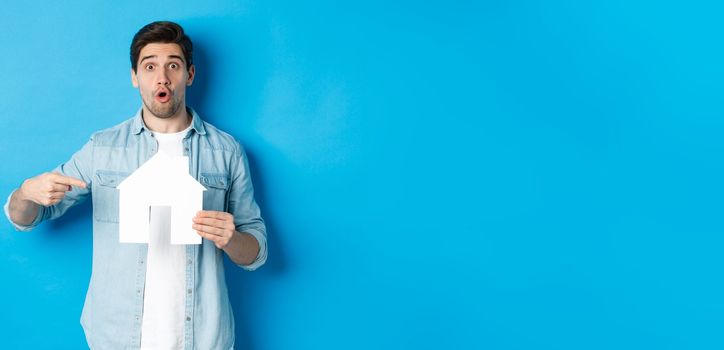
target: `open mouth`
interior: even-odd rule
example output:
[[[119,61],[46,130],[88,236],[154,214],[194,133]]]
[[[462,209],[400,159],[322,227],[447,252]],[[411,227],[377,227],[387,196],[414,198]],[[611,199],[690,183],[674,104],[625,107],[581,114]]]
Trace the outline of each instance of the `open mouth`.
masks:
[[[163,90],[160,91],[155,94],[155,99],[159,102],[164,103],[170,100],[170,92]]]

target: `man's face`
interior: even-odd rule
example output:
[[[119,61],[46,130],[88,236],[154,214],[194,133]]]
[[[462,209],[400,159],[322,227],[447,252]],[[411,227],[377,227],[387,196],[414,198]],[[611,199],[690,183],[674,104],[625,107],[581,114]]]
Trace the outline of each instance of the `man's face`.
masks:
[[[147,110],[158,118],[170,118],[176,115],[185,104],[185,88],[193,83],[195,69],[193,65],[187,70],[183,53],[179,45],[171,43],[152,43],[143,47],[140,52],[136,72],[131,69],[132,81],[134,87],[138,88],[143,102]]]

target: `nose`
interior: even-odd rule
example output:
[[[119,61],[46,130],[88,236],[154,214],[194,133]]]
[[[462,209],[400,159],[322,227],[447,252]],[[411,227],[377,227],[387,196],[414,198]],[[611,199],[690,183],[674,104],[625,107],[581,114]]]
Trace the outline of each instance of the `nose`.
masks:
[[[161,70],[160,73],[159,75],[158,73],[158,80],[157,84],[160,85],[166,86],[170,85],[170,81],[167,74],[165,70]]]

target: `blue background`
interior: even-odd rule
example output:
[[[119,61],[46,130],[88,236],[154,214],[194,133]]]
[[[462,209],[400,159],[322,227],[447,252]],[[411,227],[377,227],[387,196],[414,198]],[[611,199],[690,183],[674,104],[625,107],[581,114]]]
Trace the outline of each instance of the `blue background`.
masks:
[[[724,286],[721,275],[724,124],[722,117],[723,6],[701,1],[561,1],[355,2],[311,1],[85,2],[5,2],[0,13],[0,131],[1,195],[6,196],[26,178],[47,171],[68,158],[95,131],[118,123],[133,115],[141,102],[130,81],[128,50],[133,33],[150,21],[169,18],[183,25],[196,44],[197,77],[188,102],[209,121],[236,136],[248,149],[259,202],[269,228],[269,262],[253,274],[231,267],[227,273],[237,324],[238,349],[724,349]],[[30,233],[15,232],[5,219],[0,225],[0,345],[4,348],[83,348],[85,343],[79,319],[91,266],[90,206],[86,204]]]

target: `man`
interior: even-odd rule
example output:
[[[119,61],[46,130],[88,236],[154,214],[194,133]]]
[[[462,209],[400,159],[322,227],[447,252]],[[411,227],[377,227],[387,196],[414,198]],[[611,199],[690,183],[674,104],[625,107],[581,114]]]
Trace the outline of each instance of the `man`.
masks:
[[[192,43],[179,25],[171,22],[154,22],[143,27],[134,37],[131,46],[131,82],[140,91],[142,106],[134,117],[114,127],[94,133],[88,142],[66,162],[53,171],[26,180],[10,196],[5,206],[5,213],[18,230],[28,231],[44,220],[60,217],[71,207],[90,196],[93,204],[93,249],[92,272],[81,320],[89,347],[95,349],[230,349],[234,341],[234,322],[224,277],[223,253],[243,269],[254,270],[266,262],[266,229],[255,201],[245,151],[234,138],[203,121],[195,111],[185,105],[185,90],[193,83],[195,72]],[[203,208],[189,224],[202,238],[202,245],[170,245],[170,212],[167,207],[151,207],[149,244],[119,243],[118,184],[157,152],[164,152],[172,156],[188,156],[189,173],[206,188],[203,195]]]

